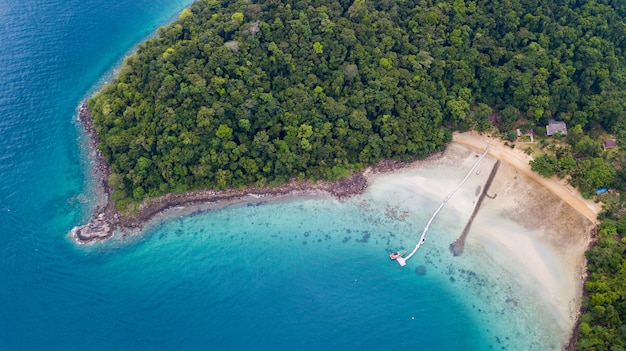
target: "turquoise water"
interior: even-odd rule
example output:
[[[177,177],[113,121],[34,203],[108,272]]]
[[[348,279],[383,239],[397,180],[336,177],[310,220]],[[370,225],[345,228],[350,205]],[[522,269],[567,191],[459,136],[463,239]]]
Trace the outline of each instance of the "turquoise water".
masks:
[[[157,223],[147,235],[101,246],[96,265],[105,274],[114,274],[126,284],[116,284],[107,300],[120,295],[133,299],[114,306],[120,320],[134,320],[141,315],[146,329],[140,332],[149,342],[193,349],[207,343],[218,349],[327,349],[339,347],[351,349],[380,349],[399,343],[409,349],[453,350],[462,348],[472,350],[488,349],[468,307],[433,276],[418,277],[414,272],[401,269],[386,258],[387,241],[394,242],[391,230],[409,230],[409,223],[394,223],[382,216],[365,211],[351,203],[342,204],[333,200],[313,199],[277,203],[245,204]],[[111,334],[126,340],[137,331],[115,329]],[[363,218],[347,224],[346,218]],[[102,288],[106,287],[109,278],[105,278]]]
[[[418,205],[427,208],[422,216],[415,208],[404,222],[390,217],[386,203],[365,197],[342,202],[330,199],[293,199],[281,202],[252,202],[185,216],[174,215],[153,224],[145,234],[84,247],[76,246],[66,235],[73,226],[84,223],[91,213],[89,158],[75,120],[76,106],[85,96],[111,77],[113,70],[132,46],[175,16],[190,0],[129,1],[27,0],[19,2],[0,1],[0,350],[92,350],[301,349],[316,350],[340,347],[353,350],[394,348],[432,350],[546,349],[552,346],[526,340],[540,332],[525,310],[500,306],[504,295],[484,295],[488,292],[511,289],[508,281],[496,286],[488,277],[456,265],[447,258],[443,241],[402,269],[385,257],[392,250],[412,246],[414,229],[422,226],[437,202],[426,199]],[[414,271],[419,264],[428,270],[422,277]]]

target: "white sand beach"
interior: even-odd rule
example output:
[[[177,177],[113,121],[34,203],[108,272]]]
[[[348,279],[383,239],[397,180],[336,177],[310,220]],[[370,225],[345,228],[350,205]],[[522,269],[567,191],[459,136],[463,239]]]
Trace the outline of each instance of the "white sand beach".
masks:
[[[520,286],[528,300],[518,302],[536,304],[528,310],[542,311],[535,318],[547,318],[561,345],[554,349],[560,349],[568,340],[575,324],[580,307],[585,268],[585,252],[590,242],[599,206],[593,202],[583,199],[577,192],[557,178],[545,179],[531,171],[528,162],[531,158],[520,150],[512,149],[500,140],[473,133],[454,134],[454,141],[442,156],[416,163],[414,167],[391,174],[370,176],[371,184],[367,191],[376,199],[390,194],[406,207],[418,202],[410,199],[420,197],[440,201],[462,178],[476,160],[477,155],[489,144],[490,152],[479,168],[479,175],[472,177],[453,197],[442,212],[440,221],[436,221],[426,245],[437,246],[441,255],[451,255],[446,244],[458,237],[470,216],[479,193],[497,159],[502,162],[488,193],[493,199],[486,198],[476,216],[466,241],[464,254],[457,260],[468,269],[485,272],[492,267],[497,268]],[[432,213],[435,208],[420,208],[418,204],[411,211]],[[435,231],[448,222],[445,233]]]
[[[453,134],[453,142],[469,147],[476,150],[484,150],[488,145],[490,148],[490,155],[508,164],[524,175],[556,195],[591,221],[595,223],[597,215],[600,211],[601,207],[593,201],[584,199],[575,189],[564,181],[555,176],[549,179],[543,177],[531,170],[529,162],[533,158],[518,148],[512,148],[504,144],[502,140],[474,132],[466,132]]]

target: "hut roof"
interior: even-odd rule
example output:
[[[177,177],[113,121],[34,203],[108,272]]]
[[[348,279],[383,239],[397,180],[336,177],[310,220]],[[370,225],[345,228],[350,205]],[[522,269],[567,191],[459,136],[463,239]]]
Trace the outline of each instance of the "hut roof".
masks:
[[[546,135],[551,136],[558,133],[559,131],[563,135],[567,135],[567,130],[566,123],[563,121],[559,121],[553,120],[551,119],[546,127]]]
[[[616,140],[610,139],[606,140],[603,143],[604,148],[607,149],[613,148],[617,146]]]

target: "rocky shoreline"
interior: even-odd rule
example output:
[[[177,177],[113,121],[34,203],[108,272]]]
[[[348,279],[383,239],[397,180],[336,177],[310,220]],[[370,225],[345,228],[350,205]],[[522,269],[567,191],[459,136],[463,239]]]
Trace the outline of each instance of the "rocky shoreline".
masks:
[[[368,185],[367,174],[383,173],[405,168],[411,164],[397,161],[383,161],[360,172],[353,174],[349,177],[335,182],[325,181],[318,181],[314,183],[294,180],[276,187],[247,187],[240,189],[230,189],[222,191],[208,190],[198,190],[181,193],[171,193],[158,198],[149,199],[143,202],[132,216],[120,213],[110,199],[111,190],[108,185],[107,180],[110,174],[110,169],[104,158],[103,154],[97,148],[99,141],[85,100],[80,104],[77,117],[89,138],[89,147],[93,150],[91,154],[96,165],[93,169],[93,173],[98,194],[102,197],[102,204],[94,209],[94,213],[90,221],[85,225],[76,227],[71,230],[72,237],[80,244],[88,244],[111,238],[116,231],[123,232],[140,229],[155,216],[171,208],[178,207],[192,206],[207,203],[229,203],[243,201],[247,197],[277,197],[291,194],[308,195],[323,193],[341,199],[363,193]]]
[[[90,155],[94,164],[92,171],[92,175],[95,180],[94,185],[96,194],[101,198],[101,204],[93,210],[94,214],[88,224],[76,227],[71,230],[71,235],[78,243],[85,244],[103,240],[111,237],[119,222],[119,213],[113,203],[108,200],[111,192],[108,186],[107,180],[110,174],[110,169],[104,158],[103,154],[97,147],[99,140],[94,125],[93,127],[92,118],[87,108],[87,101],[83,101],[78,108],[78,120],[83,128],[88,138],[88,146],[91,150]]]

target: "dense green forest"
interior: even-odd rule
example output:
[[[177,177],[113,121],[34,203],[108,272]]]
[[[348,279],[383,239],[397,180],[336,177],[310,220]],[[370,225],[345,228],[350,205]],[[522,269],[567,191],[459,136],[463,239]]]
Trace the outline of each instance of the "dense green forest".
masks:
[[[294,177],[301,179],[336,179],[384,159],[412,160],[443,149],[453,130],[497,130],[515,140],[514,128],[534,129],[537,135],[544,135],[549,118],[567,122],[569,136],[542,140],[542,150],[531,166],[543,175],[564,177],[587,197],[594,196],[596,187],[605,186],[626,194],[625,152],[604,152],[600,138],[612,134],[622,150],[626,145],[626,2],[619,0],[400,0],[232,1],[202,0],[182,12],[179,19],[158,31],[158,36],[138,46],[137,53],[126,59],[116,81],[91,98],[88,105],[100,142],[99,147],[111,167],[111,199],[125,212],[147,197],[202,188],[222,189],[250,185],[278,184]],[[626,288],[624,281],[626,224],[620,199],[607,210],[597,245],[588,252],[590,276],[579,335],[579,350],[625,350],[626,341]]]
[[[579,350],[615,351],[626,350],[626,301],[625,297],[626,287],[626,237],[626,215],[617,217],[605,217],[600,227],[596,244],[588,250],[586,254],[588,261],[588,280],[585,284],[586,294],[584,304],[585,313],[580,317],[577,348]]]
[[[139,46],[137,53],[126,60],[117,81],[88,101],[101,142],[100,147],[113,170],[109,183],[115,190],[112,197],[122,209],[136,201],[170,192],[201,188],[222,188],[281,182],[291,177],[335,179],[383,159],[412,159],[443,149],[452,128],[491,128],[490,116],[496,112],[500,129],[511,128],[520,118],[541,126],[549,118],[558,118],[586,130],[598,124],[611,131],[621,127],[618,116],[624,116],[626,65],[622,51],[626,46],[623,3],[512,1],[330,1],[273,1],[258,2],[200,1],[182,13],[179,20],[159,30],[158,37]]]

